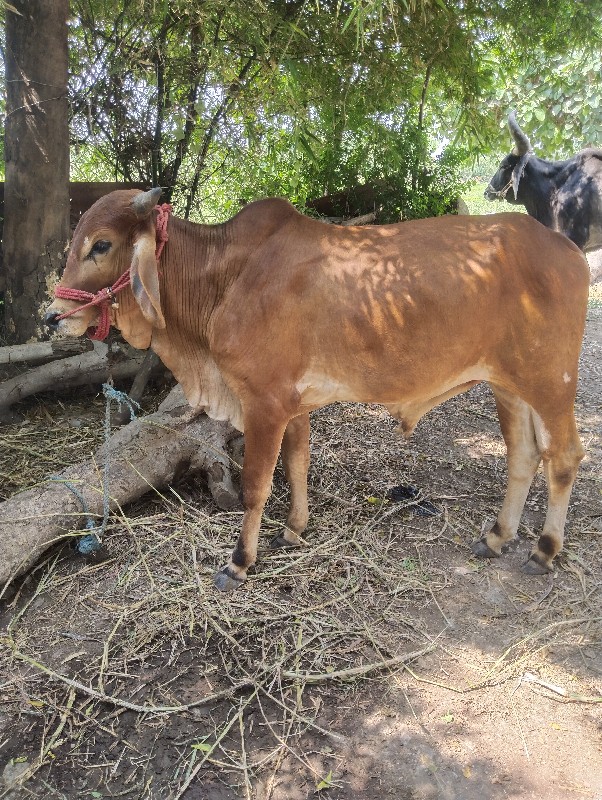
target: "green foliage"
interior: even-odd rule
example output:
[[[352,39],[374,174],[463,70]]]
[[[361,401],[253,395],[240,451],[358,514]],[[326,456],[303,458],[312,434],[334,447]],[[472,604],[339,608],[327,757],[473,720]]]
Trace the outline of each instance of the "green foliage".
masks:
[[[407,141],[401,143],[403,149],[395,151],[405,156],[400,168],[384,179],[387,185],[380,197],[382,209],[378,217],[379,221],[390,222],[436,216],[456,212],[456,203],[461,194],[467,190],[470,181],[461,177],[461,168],[466,159],[466,152],[452,146],[445,148],[439,156],[435,157],[429,154],[424,147],[408,148],[404,146]],[[412,144],[419,144],[422,137],[419,132],[412,132],[409,137]]]
[[[405,196],[397,199],[398,212],[412,216],[446,206],[446,162],[431,160],[418,132],[436,129],[437,118],[428,111],[427,100],[431,87],[455,97],[478,89],[478,70],[470,55],[474,35],[443,2],[427,0],[394,3],[389,1],[343,4],[288,2],[252,3],[241,7],[225,0],[202,3],[180,0],[169,3],[75,0],[71,39],[74,164],[77,176],[109,176],[164,185],[174,197],[178,211],[195,215],[195,205],[204,218],[232,213],[245,200],[264,194],[284,194],[299,203],[360,181],[388,179]],[[433,203],[425,199],[432,186]],[[408,186],[418,195],[411,199]]]
[[[600,83],[600,75],[602,71],[602,54],[600,50],[588,51],[570,51],[562,54],[548,55],[542,51],[534,53],[532,59],[518,75],[517,79],[507,85],[501,96],[502,103],[507,107],[516,107],[519,124],[527,132],[540,155],[550,158],[563,158],[586,146],[599,146],[602,127],[602,87]]]
[[[242,203],[263,195],[285,195],[302,207],[313,198],[365,184],[378,185],[382,219],[404,219],[446,212],[464,186],[460,167],[468,154],[507,153],[509,139],[505,123],[508,111],[515,106],[521,123],[548,157],[598,139],[602,102],[599,95],[601,0],[507,0],[494,4],[487,0],[322,0],[313,4],[297,0],[251,0],[243,5],[226,0],[72,0],[70,101],[72,111],[73,175],[79,179],[132,179],[166,187],[179,212],[201,220],[221,219],[237,211]]]

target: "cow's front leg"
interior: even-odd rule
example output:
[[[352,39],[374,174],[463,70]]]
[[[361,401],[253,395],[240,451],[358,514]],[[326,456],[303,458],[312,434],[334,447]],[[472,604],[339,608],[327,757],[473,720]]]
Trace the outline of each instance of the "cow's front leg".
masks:
[[[244,423],[245,453],[242,475],[242,495],[244,510],[242,530],[229,563],[215,575],[214,584],[219,590],[228,591],[238,588],[246,578],[248,568],[255,563],[257,554],[259,530],[264,507],[270,493],[273,475],[287,422],[269,409],[261,408],[250,414],[245,413]]]
[[[306,528],[309,514],[308,509],[308,489],[307,480],[310,457],[309,446],[310,425],[309,414],[303,414],[290,420],[286,428],[282,442],[281,455],[285,475],[290,487],[290,505],[285,528],[271,540],[270,546],[274,548],[296,546],[300,544],[300,536]]]

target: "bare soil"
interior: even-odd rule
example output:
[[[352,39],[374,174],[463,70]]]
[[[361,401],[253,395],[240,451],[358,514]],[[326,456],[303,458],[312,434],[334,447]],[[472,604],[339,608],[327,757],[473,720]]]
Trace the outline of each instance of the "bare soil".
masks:
[[[490,393],[484,385],[441,406],[422,421],[408,444],[393,436],[394,423],[379,406],[335,405],[314,414],[312,427],[311,520],[305,548],[269,553],[267,543],[285,514],[287,489],[280,470],[264,523],[265,547],[253,578],[235,594],[224,596],[212,590],[211,575],[227,558],[240,526],[240,512],[219,513],[202,487],[187,482],[115,516],[106,540],[106,560],[83,560],[65,546],[58,548],[20,585],[5,592],[0,617],[0,777],[0,797],[222,800],[303,800],[315,797],[343,800],[602,799],[602,479],[602,310],[597,302],[590,308],[577,403],[578,424],[587,450],[571,500],[565,547],[552,576],[527,577],[519,570],[544,521],[545,483],[538,473],[528,501],[517,548],[500,560],[474,560],[468,546],[495,517],[505,477],[504,450]],[[49,463],[48,439],[59,463],[85,456],[96,442],[93,436],[57,435],[71,418],[53,399],[39,398],[29,406],[26,425],[48,429],[34,440]],[[397,484],[414,484],[441,511],[436,517],[416,515],[417,501],[388,502],[387,491]],[[22,458],[23,440],[15,427],[0,433],[16,458]],[[87,414],[101,418],[103,408],[90,402]]]

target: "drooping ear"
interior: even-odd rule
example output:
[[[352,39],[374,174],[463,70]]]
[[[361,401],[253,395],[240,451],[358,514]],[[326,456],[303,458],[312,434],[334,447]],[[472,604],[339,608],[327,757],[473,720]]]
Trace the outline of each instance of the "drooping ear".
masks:
[[[512,173],[512,184],[515,200],[518,200],[518,190],[521,179],[524,173],[527,162],[532,154],[532,150],[522,155],[519,160]]]
[[[145,192],[141,192],[135,196],[131,202],[131,206],[134,212],[139,219],[143,219],[149,216],[160,198],[162,192],[162,188],[154,188]]]
[[[158,267],[155,252],[156,243],[155,237],[148,232],[144,232],[138,236],[134,244],[132,261],[130,269],[130,275],[132,291],[145,319],[156,328],[166,328],[166,323],[161,309]]]

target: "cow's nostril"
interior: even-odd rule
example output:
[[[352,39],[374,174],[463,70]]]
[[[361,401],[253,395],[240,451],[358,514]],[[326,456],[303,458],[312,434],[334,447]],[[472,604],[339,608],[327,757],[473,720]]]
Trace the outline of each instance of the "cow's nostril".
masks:
[[[56,330],[58,328],[59,316],[58,312],[47,312],[44,318],[45,325],[52,330]]]

